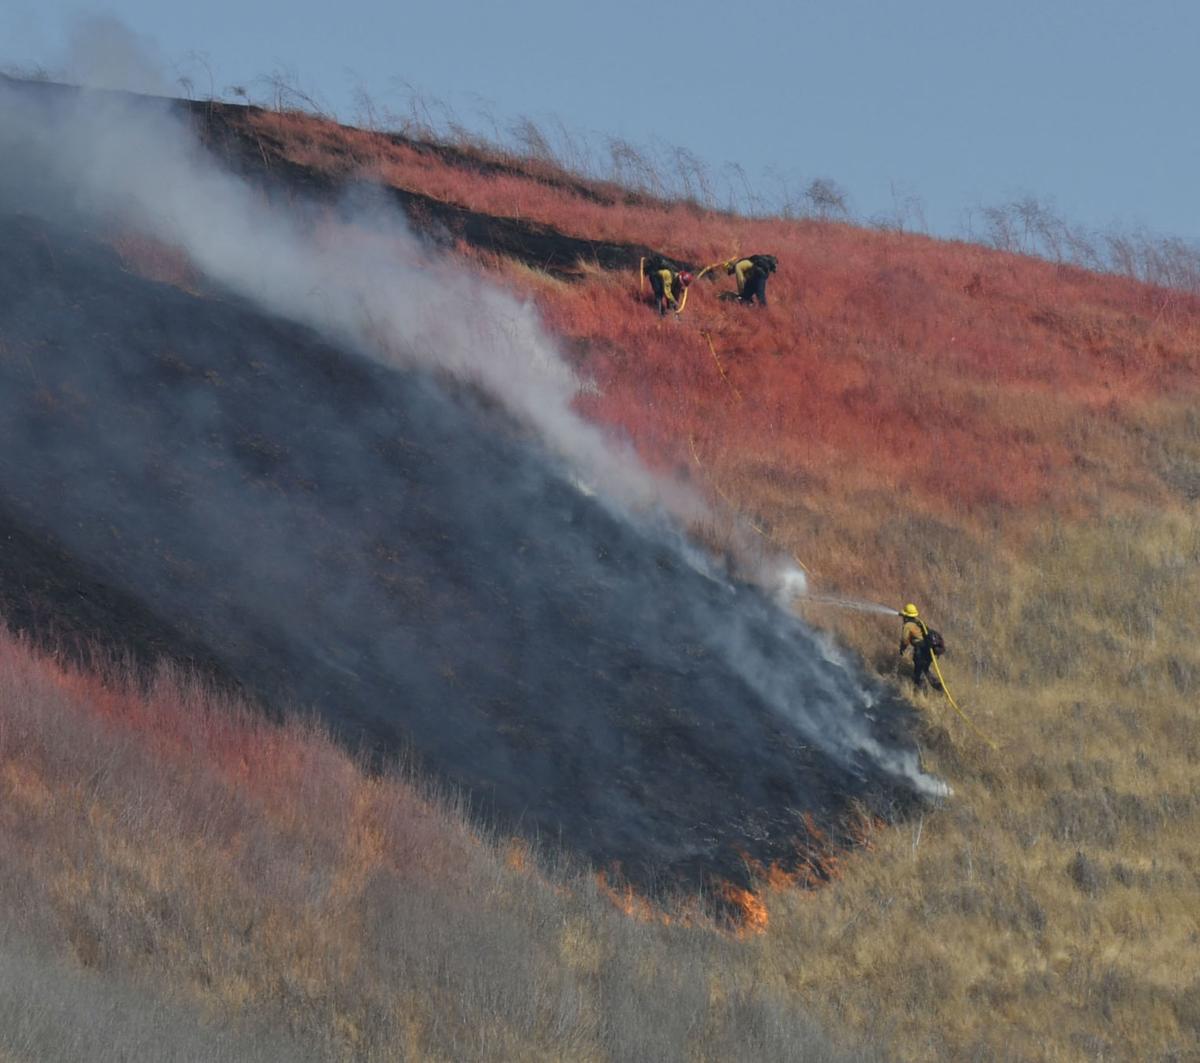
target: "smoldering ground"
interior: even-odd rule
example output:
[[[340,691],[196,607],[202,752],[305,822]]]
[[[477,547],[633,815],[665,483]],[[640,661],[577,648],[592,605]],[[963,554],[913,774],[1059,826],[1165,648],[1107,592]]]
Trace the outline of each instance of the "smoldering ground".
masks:
[[[1,86],[0,410],[5,428],[0,487],[16,522],[61,542],[72,557],[271,703],[314,706],[345,735],[387,749],[410,746],[427,769],[463,789],[506,829],[554,838],[598,865],[617,861],[634,881],[693,885],[707,876],[744,878],[742,855],[785,862],[808,814],[835,826],[856,800],[886,813],[940,787],[919,772],[903,709],[858,667],[755,589],[709,569],[660,515],[700,505],[685,488],[659,483],[570,408],[576,382],[527,308],[430,255],[394,218],[360,212],[279,214],[204,156],[185,128],[161,108]],[[115,228],[134,228],[182,249],[204,278],[203,295],[152,282],[127,271],[104,240]]]

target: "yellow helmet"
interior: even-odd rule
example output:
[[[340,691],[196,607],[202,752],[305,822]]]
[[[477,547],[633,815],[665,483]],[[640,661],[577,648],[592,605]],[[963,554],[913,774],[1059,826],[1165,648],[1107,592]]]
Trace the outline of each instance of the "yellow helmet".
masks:
[[[912,603],[905,604],[902,614],[904,617],[915,618],[919,615],[916,605]]]

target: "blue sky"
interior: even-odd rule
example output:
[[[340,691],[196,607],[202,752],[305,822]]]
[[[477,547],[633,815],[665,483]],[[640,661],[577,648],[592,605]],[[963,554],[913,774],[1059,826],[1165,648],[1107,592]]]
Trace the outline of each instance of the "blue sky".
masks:
[[[919,196],[930,229],[946,235],[961,233],[971,210],[1028,193],[1052,202],[1063,216],[1091,227],[1144,225],[1154,231],[1200,241],[1200,139],[1196,114],[1200,101],[1200,5],[1191,0],[1009,0],[1005,3],[940,0],[734,3],[530,2],[437,4],[428,2],[223,0],[186,3],[116,0],[96,8],[45,0],[6,0],[0,13],[0,60],[60,67],[79,14],[113,14],[139,34],[165,67],[188,74],[204,93],[209,75],[191,55],[205,56],[218,90],[239,83],[265,97],[264,75],[284,69],[347,120],[355,116],[354,90],[362,86],[382,105],[402,109],[405,83],[448,103],[470,123],[486,111],[504,125],[520,116],[557,119],[573,131],[687,148],[715,168],[736,160],[762,195],[775,195],[783,178],[797,188],[814,176],[831,177],[847,190],[856,213],[868,217],[891,212],[904,197]]]

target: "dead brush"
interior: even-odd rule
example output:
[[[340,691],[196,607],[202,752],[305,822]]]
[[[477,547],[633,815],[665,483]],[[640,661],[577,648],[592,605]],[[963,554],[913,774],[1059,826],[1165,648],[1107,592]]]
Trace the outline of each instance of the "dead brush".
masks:
[[[148,680],[114,671],[105,680],[36,655],[21,640],[0,632],[0,843],[7,859],[0,880],[4,935],[36,933],[33,965],[24,975],[50,995],[32,1003],[0,966],[0,1012],[8,1016],[21,999],[20,1021],[0,1023],[0,1049],[48,1058],[60,1044],[80,1044],[87,1030],[107,1045],[94,1058],[127,1058],[142,1025],[73,1010],[72,999],[102,1000],[85,979],[96,976],[124,999],[123,1014],[160,1016],[159,1045],[205,1043],[204,1058],[392,1059],[399,1052],[423,1058],[693,1058],[700,1053],[729,1059],[749,1039],[761,1059],[862,1060],[873,1055],[836,1049],[777,992],[755,989],[737,945],[694,908],[642,923],[627,918],[589,874],[467,827],[466,808],[407,774],[370,771],[310,722],[276,724],[175,671]],[[259,1046],[239,1050],[243,1034]]]

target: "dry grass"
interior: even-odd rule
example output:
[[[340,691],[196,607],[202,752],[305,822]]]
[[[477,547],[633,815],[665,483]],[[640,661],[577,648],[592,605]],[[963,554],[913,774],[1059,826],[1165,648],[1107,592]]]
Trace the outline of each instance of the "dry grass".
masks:
[[[21,1022],[0,1023],[0,1047],[26,1059],[72,1058],[89,1036],[112,1045],[117,1058],[551,1059],[731,1059],[752,1045],[754,1058],[821,1061],[868,1057],[832,1049],[782,989],[763,988],[739,943],[694,918],[691,928],[625,918],[589,876],[542,870],[530,853],[474,834],[460,812],[402,777],[371,775],[317,730],[301,724],[274,725],[166,672],[147,691],[65,670],[5,634],[0,639],[0,844],[5,855],[0,890],[8,927],[32,938],[32,980],[20,985],[0,968],[0,1014],[22,1015]],[[145,1032],[160,1023],[165,1033],[151,1050]]]
[[[279,1028],[246,1019],[231,1025],[195,1003],[140,980],[115,973],[84,968],[70,958],[56,955],[40,942],[14,935],[11,917],[6,919],[0,954],[0,1060],[33,1063],[55,1060],[85,1060],[106,1063],[141,1059],[184,1063],[199,1060],[227,1063],[289,1063],[318,1058]]]
[[[754,946],[758,977],[796,993],[839,1028],[879,1036],[902,1059],[1198,1059],[1200,831],[1197,610],[1200,599],[1200,424],[1195,415],[1200,306],[1192,297],[976,247],[819,224],[780,224],[765,238],[753,222],[681,217],[663,247],[703,261],[731,231],[737,247],[775,252],[782,263],[765,313],[719,304],[702,284],[681,322],[661,322],[638,301],[630,278],[592,275],[582,284],[549,288],[503,277],[536,298],[582,372],[598,385],[580,406],[631,437],[651,465],[695,477],[719,505],[747,512],[773,543],[804,560],[824,588],[897,603],[915,597],[952,641],[945,668],[957,699],[1000,749],[991,751],[944,702],[922,695],[928,763],[951,779],[958,795],[946,811],[876,840],[876,856],[855,862],[834,887],[814,894],[763,887],[771,927]],[[886,621],[806,606],[813,622],[833,628],[885,674],[895,671],[894,632]]]
[[[636,199],[607,202],[534,176],[457,167],[374,134],[345,134],[298,117],[264,116],[263,141],[297,161],[340,172],[359,170],[478,209],[529,217],[581,236],[648,243],[701,263],[741,250],[775,252],[781,262],[765,312],[720,304],[702,283],[681,322],[661,321],[637,299],[634,279],[589,272],[579,285],[552,284],[531,271],[489,263],[499,280],[535,298],[582,374],[597,384],[579,402],[588,414],[630,436],[652,466],[693,476],[808,564],[823,588],[897,603],[914,598],[948,638],[947,677],[962,706],[1000,747],[993,753],[942,701],[924,697],[926,761],[951,779],[957,795],[944,811],[874,839],[874,855],[853,861],[834,887],[812,893],[763,886],[769,929],[740,943],[700,930],[622,920],[588,883],[527,872],[402,781],[371,779],[318,736],[229,716],[169,692],[170,714],[116,697],[104,723],[95,714],[110,695],[46,685],[43,667],[6,642],[2,833],[10,910],[34,910],[84,964],[171,981],[221,1014],[266,1013],[323,1052],[439,1058],[801,1058],[807,1034],[788,1009],[799,1000],[849,1037],[879,1038],[901,1059],[1200,1059],[1200,836],[1197,605],[1200,600],[1200,421],[1195,414],[1200,308],[1196,298],[979,247],[815,222],[752,221]],[[804,607],[888,674],[895,670],[895,630],[884,620]]]
[[[1173,513],[1048,528],[1032,535],[1019,558],[978,563],[973,544],[943,543],[935,612],[959,642],[945,662],[953,693],[1001,748],[993,753],[970,733],[944,702],[925,696],[927,761],[952,779],[958,795],[946,811],[879,839],[878,859],[858,862],[837,887],[814,896],[773,895],[765,968],[854,1029],[877,1029],[883,1018],[891,1048],[907,1059],[1190,1059],[1200,1051],[1195,1015],[1200,927],[1195,899],[1200,882],[1200,796],[1194,783],[1200,760],[1200,723],[1195,716],[1195,611],[1200,533],[1194,514]],[[845,624],[845,636],[866,650],[892,633],[859,621]]]

